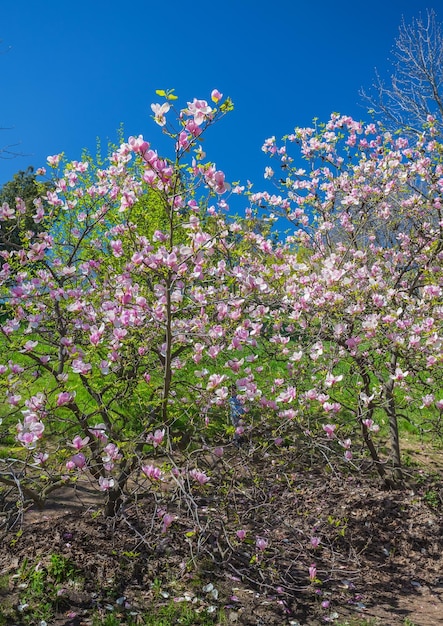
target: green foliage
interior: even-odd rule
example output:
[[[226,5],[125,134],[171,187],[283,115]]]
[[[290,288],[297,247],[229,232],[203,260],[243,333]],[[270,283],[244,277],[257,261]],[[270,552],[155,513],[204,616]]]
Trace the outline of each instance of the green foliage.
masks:
[[[65,606],[65,588],[78,583],[80,579],[78,570],[70,559],[58,554],[51,554],[47,562],[30,563],[25,559],[18,572],[19,587],[23,589],[20,598],[19,610],[21,623],[30,625],[35,623],[35,619],[47,621],[51,620],[56,612]]]
[[[224,113],[230,112],[234,110],[234,104],[231,98],[227,97],[224,103],[222,103],[220,107],[220,111],[221,111]]]
[[[165,232],[169,231],[169,220],[167,208],[160,193],[150,189],[149,192],[142,196],[131,208],[128,215],[129,221],[133,222],[137,227],[137,232],[151,239],[155,231],[158,230]]]
[[[47,569],[49,576],[57,583],[61,583],[67,580],[74,578],[77,574],[77,570],[75,566],[72,561],[68,558],[61,555],[55,554],[50,555],[50,562]]]
[[[164,97],[165,99],[171,101],[179,99],[177,98],[179,97],[174,94],[175,89],[171,89],[165,90],[160,89],[155,91],[156,95],[160,97]]]
[[[329,525],[335,530],[338,536],[344,537],[346,532],[347,526],[347,520],[346,518],[342,519],[335,518],[331,515],[329,515],[327,520]]]
[[[198,611],[186,602],[175,603],[172,599],[168,604],[151,607],[150,613],[143,613],[143,616],[125,611],[117,611],[108,613],[107,615],[95,614],[92,619],[92,626],[134,626],[141,623],[145,626],[213,626],[216,624],[219,626],[226,623],[224,614],[221,610],[208,613],[206,609]]]
[[[186,626],[210,626],[222,623],[222,618],[220,612],[209,613],[205,611],[198,612],[186,602],[178,603],[172,602],[151,612],[144,615],[144,622],[145,626],[173,626],[179,624]]]
[[[382,622],[377,618],[351,618],[344,621],[338,621],[334,622],[335,626],[382,626]],[[415,626],[415,622],[411,621],[409,618],[405,618],[404,623],[403,621],[403,626]]]
[[[423,497],[427,504],[432,508],[439,508],[441,504],[441,500],[438,491],[434,489],[428,489],[430,490],[426,491]]]

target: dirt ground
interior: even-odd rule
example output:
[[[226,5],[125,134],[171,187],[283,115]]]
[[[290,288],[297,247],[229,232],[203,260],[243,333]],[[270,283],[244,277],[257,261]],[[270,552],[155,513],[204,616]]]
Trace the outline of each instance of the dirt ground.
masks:
[[[61,555],[73,562],[82,584],[68,587],[50,625],[88,626],[93,611],[119,610],[125,624],[124,611],[130,611],[133,618],[153,606],[172,601],[192,603],[199,611],[223,607],[228,622],[239,626],[284,624],[305,626],[346,621],[360,616],[384,626],[435,626],[443,623],[443,490],[441,484],[442,455],[416,446],[409,449],[409,476],[403,489],[388,491],[380,488],[373,476],[340,475],[321,471],[316,472],[300,470],[283,451],[260,458],[238,450],[212,468],[211,483],[192,492],[188,498],[169,500],[169,511],[174,512],[174,521],[165,533],[160,531],[161,494],[152,493],[136,505],[128,502],[115,520],[102,517],[100,496],[85,485],[65,489],[41,511],[31,510],[26,513],[21,533],[16,528],[0,537],[0,577],[9,577],[8,586],[0,588],[0,605],[16,616],[10,624],[20,624],[20,615],[15,608],[20,605],[24,586],[16,573],[26,567],[45,567],[51,554]],[[309,566],[316,564],[315,581],[309,579]],[[240,541],[235,532],[245,530],[245,538]],[[257,547],[257,538],[264,539],[263,550]]]

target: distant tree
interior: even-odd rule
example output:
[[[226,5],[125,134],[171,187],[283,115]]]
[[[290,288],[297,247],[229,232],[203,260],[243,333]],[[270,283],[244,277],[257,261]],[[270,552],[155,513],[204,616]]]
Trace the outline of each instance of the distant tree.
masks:
[[[8,222],[3,224],[3,228],[0,231],[0,250],[5,249],[10,250],[15,247],[20,247],[23,242],[23,238],[28,231],[38,232],[43,230],[43,226],[35,222],[33,216],[36,212],[35,200],[43,195],[45,189],[49,189],[49,184],[37,181],[35,172],[33,167],[29,166],[26,170],[21,170],[16,173],[11,180],[4,184],[0,190],[0,207],[6,204],[15,210],[19,198],[24,204],[23,208],[17,213],[18,217]]]
[[[392,53],[392,64],[393,70],[389,80],[385,81],[377,71],[374,84],[368,93],[362,88],[360,93],[363,98],[373,109],[375,113],[389,130],[402,129],[403,133],[414,135],[421,133],[430,115],[436,119],[439,135],[443,134],[443,25],[439,23],[434,10],[427,10],[425,18],[420,15],[409,24],[402,20]]]

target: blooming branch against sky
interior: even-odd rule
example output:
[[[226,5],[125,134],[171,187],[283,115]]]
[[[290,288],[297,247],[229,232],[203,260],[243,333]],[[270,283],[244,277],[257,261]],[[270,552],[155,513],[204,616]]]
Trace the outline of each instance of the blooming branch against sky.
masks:
[[[44,165],[47,156],[64,151],[70,159],[79,158],[84,147],[95,153],[97,136],[105,147],[108,140],[116,141],[118,128],[123,123],[125,137],[142,134],[161,142],[161,128],[153,129],[150,118],[155,89],[174,89],[182,101],[191,101],[195,95],[201,97],[217,87],[234,100],[235,111],[220,128],[211,129],[217,165],[225,171],[228,180],[262,179],[265,161],[260,148],[266,136],[287,134],[296,126],[309,125],[313,117],[328,119],[332,110],[364,119],[366,111],[359,103],[358,89],[362,86],[369,87],[373,80],[375,65],[383,73],[403,14],[406,21],[436,4],[435,0],[398,0],[361,3],[345,0],[310,3],[280,0],[270,3],[264,0],[226,0],[221,6],[196,0],[192,6],[192,15],[198,16],[198,25],[180,0],[170,0],[166,12],[164,5],[140,0],[125,4],[115,1],[75,2],[75,11],[69,3],[3,0],[0,35],[0,88],[3,96],[0,111],[0,146],[15,144],[14,151],[25,155],[0,162],[0,185],[9,180],[18,169]],[[161,122],[166,108],[155,112]]]

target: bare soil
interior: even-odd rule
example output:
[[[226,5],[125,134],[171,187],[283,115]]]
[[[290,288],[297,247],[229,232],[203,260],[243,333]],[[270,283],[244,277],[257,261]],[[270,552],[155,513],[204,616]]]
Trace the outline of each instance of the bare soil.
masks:
[[[274,455],[233,450],[220,461],[210,461],[211,482],[197,487],[185,497],[168,500],[168,509],[176,518],[166,532],[162,534],[159,509],[165,496],[154,491],[136,505],[128,501],[114,520],[101,516],[102,496],[84,484],[55,493],[43,511],[28,510],[20,534],[15,528],[0,539],[0,577],[9,576],[7,588],[0,588],[0,606],[12,615],[10,624],[33,623],[17,610],[24,592],[17,572],[26,565],[45,567],[51,554],[62,555],[74,563],[81,583],[67,586],[50,626],[90,626],[93,612],[120,614],[123,625],[129,613],[143,624],[143,613],[172,600],[191,603],[200,612],[224,607],[227,622],[240,626],[297,624],[305,626],[364,618],[384,626],[404,625],[433,626],[443,623],[443,492],[441,484],[442,454],[411,443],[406,445],[410,469],[404,488],[390,491],[382,490],[372,476],[305,471],[279,449]],[[316,564],[316,581],[309,581],[309,566]],[[256,547],[257,536],[267,542],[263,552]],[[240,528],[248,531],[243,542],[235,534]],[[312,546],[311,537],[320,537],[319,547]]]

